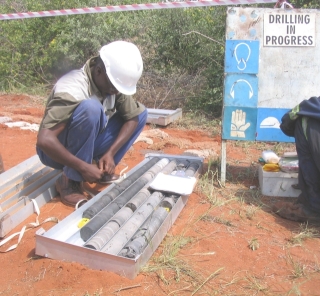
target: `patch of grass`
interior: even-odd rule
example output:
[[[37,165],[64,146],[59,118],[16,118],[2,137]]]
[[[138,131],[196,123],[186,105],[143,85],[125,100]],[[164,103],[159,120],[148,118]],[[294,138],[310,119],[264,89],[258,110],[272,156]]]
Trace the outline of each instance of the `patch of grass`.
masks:
[[[157,125],[153,123],[149,123],[148,125],[150,128],[151,129],[157,129],[158,128]]]
[[[262,222],[258,222],[256,225],[256,226],[258,229],[262,229],[268,231],[268,232],[272,232],[272,230],[271,230],[267,228],[266,228],[260,224]]]
[[[239,202],[241,205],[246,204],[250,206],[246,209],[246,212],[248,212],[248,219],[252,218],[256,212],[260,209],[264,208],[266,206],[264,202],[262,200],[262,195],[258,187],[254,189],[238,189],[235,194],[236,198]]]
[[[304,224],[300,224],[300,228],[299,233],[290,238],[289,241],[291,244],[298,245],[296,244],[301,245],[306,239],[317,238],[319,237],[319,231],[316,229],[308,226],[308,223]]]
[[[183,236],[174,236],[166,238],[162,245],[162,253],[158,256],[154,255],[151,259],[142,269],[143,272],[149,273],[154,272],[163,283],[167,286],[171,285],[171,281],[179,282],[183,280],[189,284],[188,287],[174,291],[169,292],[168,295],[176,293],[182,290],[189,293],[188,295],[193,295],[197,293],[201,290],[205,290],[208,295],[217,295],[212,287],[208,285],[209,281],[218,275],[223,268],[220,268],[206,277],[200,272],[193,269],[185,260],[178,256],[178,252],[192,242],[192,238]],[[202,255],[208,255],[207,253]]]
[[[259,246],[259,242],[257,238],[252,238],[249,242],[249,248],[254,251],[258,249],[260,245]]]
[[[202,203],[209,202],[211,206],[219,207],[224,205],[236,199],[234,195],[233,190],[223,187],[220,182],[219,175],[220,161],[220,157],[215,159],[209,159],[207,167],[205,171],[201,176],[197,183],[196,191],[201,197],[205,197],[205,201]]]
[[[248,195],[251,197],[250,202],[256,205],[257,206],[261,207],[265,206],[261,199],[263,195],[262,194],[260,189],[258,188],[255,188],[248,190]]]
[[[286,259],[288,264],[291,265],[292,269],[292,273],[290,277],[295,279],[300,278],[306,276],[306,271],[305,273],[306,268],[307,267],[300,262],[299,261],[295,261],[292,257],[290,253],[287,254],[287,259]]]
[[[237,183],[241,183],[241,185],[244,181],[249,182],[255,182],[253,181],[257,178],[258,170],[258,166],[254,163],[252,163],[246,166],[240,165],[236,162],[233,164],[227,164],[227,180],[230,182],[237,184]]]
[[[223,268],[220,268],[214,272],[201,283],[192,293],[191,296],[195,295],[203,286],[213,278],[219,274],[222,269],[223,271]]]
[[[13,81],[16,83],[8,83],[9,85],[8,89],[5,92],[1,90],[1,93],[9,93],[17,95],[18,94],[23,94],[33,96],[39,96],[47,98],[47,97],[51,90],[53,86],[54,85],[48,84],[33,84],[31,88],[31,86],[27,86],[17,81]]]
[[[103,295],[102,288],[99,290],[98,290],[92,294],[89,294],[89,293],[87,290],[83,296],[92,296],[90,295],[95,296],[99,296]]]
[[[202,175],[197,183],[196,192],[201,196],[206,198],[204,199],[213,206],[221,206],[231,201],[231,199],[224,198],[221,194],[222,190],[224,192],[220,183],[219,176],[219,172],[220,158],[216,159],[208,159],[208,166],[206,170]]]
[[[250,206],[247,206],[245,210],[245,214],[247,218],[247,219],[252,220],[259,208],[260,207],[257,207],[253,205],[248,205]]]
[[[250,276],[246,276],[245,279],[248,284],[248,285],[245,286],[245,288],[256,291],[257,293],[262,292],[263,294],[267,294],[268,289],[269,289],[267,285],[262,283],[261,284],[261,280],[255,276],[249,275]]]
[[[205,221],[221,224],[222,224],[229,227],[235,227],[235,225],[234,225],[228,220],[224,219],[220,217],[216,217],[207,214],[203,215],[200,219],[200,220]]]
[[[248,180],[253,180],[255,178],[257,169],[252,169],[251,165],[250,167],[242,168],[240,169],[234,179],[238,182]]]
[[[196,274],[184,260],[177,257],[179,250],[184,247],[192,241],[192,238],[180,235],[166,238],[163,244],[163,250],[161,255],[152,257],[152,261],[143,267],[142,270],[144,272],[155,272],[160,279],[167,285],[170,281],[165,278],[164,270],[168,270],[173,272],[175,280],[179,283],[181,273],[185,274],[192,278],[196,278]]]
[[[293,287],[292,287],[288,293],[286,294],[287,296],[292,295],[300,296],[302,295],[300,291],[298,286],[296,286],[298,285],[294,283]]]

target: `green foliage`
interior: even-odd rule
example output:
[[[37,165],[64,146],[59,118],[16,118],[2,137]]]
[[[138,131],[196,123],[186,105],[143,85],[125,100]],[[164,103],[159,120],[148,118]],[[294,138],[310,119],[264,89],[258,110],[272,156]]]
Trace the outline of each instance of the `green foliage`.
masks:
[[[320,5],[319,0],[293,0],[288,2],[294,6],[294,8],[304,8],[313,9],[320,8]]]
[[[221,111],[223,80],[224,36],[225,32],[225,8],[210,8],[199,8],[172,10],[166,10],[151,12],[147,15],[148,22],[148,26],[145,30],[145,37],[143,46],[148,49],[146,57],[146,74],[156,76],[160,81],[156,88],[168,89],[161,97],[168,97],[167,100],[174,99],[181,99],[180,105],[174,107],[182,107],[186,110],[201,110],[205,111],[207,115],[218,115]],[[166,85],[161,81],[166,80]],[[160,107],[157,103],[154,107]]]
[[[0,89],[4,91],[23,86],[32,88],[36,85],[41,85],[50,89],[57,79],[69,70],[81,67],[88,58],[96,54],[98,50],[102,45],[114,40],[129,40],[134,42],[141,48],[144,57],[145,71],[139,87],[140,91],[139,95],[147,106],[154,107],[163,107],[177,100],[177,108],[181,103],[186,110],[204,110],[208,114],[212,113],[219,114],[221,110],[222,96],[225,8],[211,8],[176,9],[129,12],[105,13],[94,14],[1,21],[0,76]],[[34,11],[113,5],[120,5],[115,0],[103,1],[90,1],[74,0],[68,1],[58,0],[37,2],[29,0],[22,0],[15,2],[3,1],[2,13]],[[120,4],[131,4],[127,0]]]
[[[189,8],[90,14],[0,21],[0,91],[9,91],[16,88],[41,89],[45,88],[49,91],[58,78],[70,70],[82,67],[86,60],[97,53],[102,45],[115,40],[127,40],[136,43],[142,51],[144,62],[144,74],[139,82],[137,96],[147,107],[162,108],[182,108],[186,111],[199,111],[209,117],[219,116],[222,108],[226,8],[218,7]],[[47,0],[43,1],[25,0],[10,1],[1,0],[1,13],[8,13],[102,6],[120,4],[117,0]],[[312,8],[320,8],[319,0],[292,0],[291,2],[295,7]],[[121,4],[131,4],[132,0],[122,0]],[[139,0],[134,3],[145,3],[145,0]]]
[[[68,71],[72,69],[81,67],[87,58],[97,53],[97,50],[104,44],[116,39],[126,39],[132,31],[128,25],[127,15],[125,18],[123,13],[118,13],[118,17],[116,20],[112,14],[94,14],[57,17],[38,18],[6,21],[1,21],[1,26],[0,73],[0,86],[3,90],[9,88],[16,83],[21,83],[25,85],[30,85],[39,83],[52,85],[56,79]],[[86,6],[85,3],[72,2],[68,2],[68,7],[62,1],[50,1],[50,5],[42,5],[32,2],[24,1],[24,10],[31,11],[36,11],[61,8],[82,7]],[[12,12],[12,6],[7,5],[6,12]]]

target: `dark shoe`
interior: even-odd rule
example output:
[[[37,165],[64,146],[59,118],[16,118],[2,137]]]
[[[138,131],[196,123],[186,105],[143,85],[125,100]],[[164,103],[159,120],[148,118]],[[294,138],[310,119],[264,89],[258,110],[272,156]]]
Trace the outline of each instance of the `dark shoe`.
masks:
[[[62,174],[57,180],[55,184],[56,188],[56,189],[60,195],[61,200],[63,204],[70,206],[76,206],[80,201],[87,200],[85,196],[84,197],[83,192],[81,188],[81,182],[71,180],[64,174]]]
[[[117,183],[117,181],[121,181],[120,176],[115,174],[105,174],[99,181],[100,184],[106,184]]]
[[[302,204],[284,201],[283,201],[275,203],[272,208],[275,213],[283,218],[293,221],[302,222],[314,222],[316,223],[320,222],[320,214],[316,212],[315,212],[304,205]]]

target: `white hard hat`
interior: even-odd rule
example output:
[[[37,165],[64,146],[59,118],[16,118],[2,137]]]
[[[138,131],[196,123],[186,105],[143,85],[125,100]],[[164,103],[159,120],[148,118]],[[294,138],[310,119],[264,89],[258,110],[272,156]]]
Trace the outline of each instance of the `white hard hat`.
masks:
[[[107,74],[111,82],[118,91],[126,95],[133,95],[136,91],[136,85],[142,74],[143,68],[143,63],[141,55],[139,50],[136,45],[132,43],[124,41],[116,41],[102,47],[100,51],[100,56],[105,66]]]

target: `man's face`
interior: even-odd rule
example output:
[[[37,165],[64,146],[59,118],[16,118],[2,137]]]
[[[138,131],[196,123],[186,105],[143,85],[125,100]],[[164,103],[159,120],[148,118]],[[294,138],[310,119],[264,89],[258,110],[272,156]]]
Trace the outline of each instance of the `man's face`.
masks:
[[[94,82],[104,98],[107,95],[114,95],[119,93],[119,92],[113,85],[107,75],[104,68],[99,66],[97,67],[96,67],[94,72],[93,74],[93,78]]]

